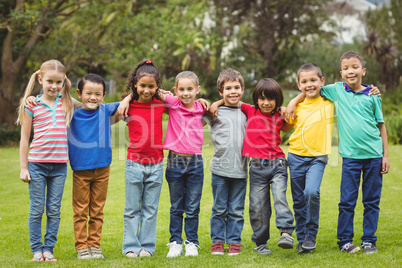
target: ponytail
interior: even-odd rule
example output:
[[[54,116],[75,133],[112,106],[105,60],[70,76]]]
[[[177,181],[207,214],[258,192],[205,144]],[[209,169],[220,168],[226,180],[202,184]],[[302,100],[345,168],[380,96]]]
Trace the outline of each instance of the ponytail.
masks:
[[[66,75],[64,86],[61,92],[62,98],[62,107],[65,112],[66,124],[68,127],[73,115],[73,103],[72,98],[70,94],[71,84],[70,80],[69,80]]]
[[[22,125],[23,124],[24,116],[25,103],[28,97],[30,96],[35,85],[37,75],[41,74],[40,73],[40,70],[37,71],[31,75],[30,79],[26,88],[25,91],[23,98],[20,100],[20,104],[18,108],[17,109],[18,113],[18,117],[16,121],[17,126],[18,125]]]

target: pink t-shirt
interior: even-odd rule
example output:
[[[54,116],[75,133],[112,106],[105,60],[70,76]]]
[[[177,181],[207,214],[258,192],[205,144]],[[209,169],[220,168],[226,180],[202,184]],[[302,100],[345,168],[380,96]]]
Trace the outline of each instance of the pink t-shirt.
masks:
[[[194,102],[194,110],[190,110],[185,107],[177,97],[166,95],[165,99],[165,103],[169,110],[169,119],[164,144],[164,149],[180,153],[202,155],[203,135],[203,127],[201,119],[205,112],[202,106],[199,102]]]
[[[284,124],[284,120],[280,116],[277,111],[273,114],[267,115],[249,104],[243,103],[241,106],[241,110],[247,115],[247,125],[243,148],[243,156],[264,159],[273,159],[282,157],[286,157],[279,145],[281,141],[280,133],[281,129]]]

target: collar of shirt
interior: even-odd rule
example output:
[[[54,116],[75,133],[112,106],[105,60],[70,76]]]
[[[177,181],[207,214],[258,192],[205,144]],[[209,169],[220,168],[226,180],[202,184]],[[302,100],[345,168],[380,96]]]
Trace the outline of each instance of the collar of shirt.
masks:
[[[350,88],[347,84],[347,83],[342,84],[344,85],[345,91],[355,93],[353,94],[359,93],[366,94],[364,95],[369,95],[369,91],[371,90],[371,86],[367,85],[362,83],[361,86],[362,84],[365,88],[366,89],[356,92]]]

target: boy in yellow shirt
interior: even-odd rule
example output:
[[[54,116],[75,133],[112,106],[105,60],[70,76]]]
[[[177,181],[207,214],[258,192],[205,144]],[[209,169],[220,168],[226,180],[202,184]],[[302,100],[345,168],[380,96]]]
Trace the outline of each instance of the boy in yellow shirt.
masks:
[[[296,225],[296,234],[299,242],[298,249],[299,254],[309,253],[316,248],[316,237],[319,226],[320,194],[320,187],[323,176],[324,170],[328,160],[328,156],[331,152],[331,142],[334,124],[334,103],[320,96],[320,88],[324,85],[325,79],[322,74],[321,70],[316,64],[308,63],[300,67],[297,74],[298,80],[297,84],[299,88],[306,97],[303,102],[297,104],[294,119],[290,118],[289,123],[294,125],[295,130],[289,139],[288,162],[290,174],[292,195],[294,203],[293,207],[295,215]]]

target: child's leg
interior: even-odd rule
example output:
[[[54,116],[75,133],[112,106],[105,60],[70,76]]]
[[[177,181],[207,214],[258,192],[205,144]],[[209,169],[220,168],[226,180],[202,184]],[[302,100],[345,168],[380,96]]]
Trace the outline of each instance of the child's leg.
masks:
[[[293,201],[294,202],[293,207],[295,216],[296,224],[296,231],[297,239],[301,244],[304,240],[306,231],[305,228],[307,220],[307,204],[305,198],[304,192],[306,188],[306,181],[307,165],[305,165],[305,157],[300,156],[288,153],[288,159],[289,169],[291,181],[291,189]]]
[[[306,185],[304,193],[305,198],[307,206],[307,220],[305,229],[307,234],[308,233],[311,235],[316,236],[318,232],[319,224],[320,200],[320,188],[324,172],[328,157],[326,156],[322,156],[318,157],[312,157],[309,162],[308,170],[306,176]]]
[[[93,247],[100,248],[100,244],[104,213],[103,214],[103,209],[106,201],[108,186],[110,171],[110,166],[99,168],[93,170],[93,177],[91,185],[90,195],[89,214],[90,218],[88,224],[88,242],[87,240],[88,247]]]
[[[364,205],[363,227],[363,231],[362,242],[369,242],[375,245],[377,238],[375,235],[377,229],[380,209],[379,208],[382,186],[382,176],[381,172],[382,164],[382,158],[378,158],[374,159],[367,159],[364,165],[363,170],[362,196],[362,200]]]
[[[186,169],[186,165],[185,158],[171,153],[169,153],[167,161],[166,175],[166,179],[168,183],[169,188],[171,208],[170,209],[170,222],[169,229],[171,236],[168,242],[175,242],[178,244],[182,244],[183,217],[184,209],[184,201],[185,181],[183,177],[183,173]]]
[[[46,185],[47,167],[42,163],[38,163],[28,162],[28,169],[31,177],[31,181],[28,185],[29,189],[30,202],[30,206],[28,222],[30,240],[30,244],[31,250],[33,254],[38,253],[42,253],[42,249],[43,245],[41,241],[42,236],[41,231],[41,223],[45,205]]]
[[[144,183],[142,203],[141,210],[141,226],[139,234],[139,240],[142,248],[152,254],[155,252],[157,231],[156,226],[157,220],[157,216],[159,201],[160,194],[163,181],[163,162],[159,163],[145,166],[145,170]]]
[[[138,255],[141,249],[141,245],[138,238],[138,234],[141,215],[141,204],[143,189],[143,181],[144,177],[143,173],[145,169],[144,165],[127,159],[125,166],[125,199],[124,222],[123,250],[123,254],[130,252],[134,252]]]
[[[80,171],[73,171],[73,193],[72,197],[73,217],[74,224],[75,246],[76,250],[84,249],[89,247],[87,243],[87,232],[88,210],[89,205],[90,201],[90,193],[91,183],[93,172],[90,170],[82,170]]]
[[[221,242],[225,243],[226,218],[227,210],[228,206],[229,184],[229,178],[220,176],[212,173],[211,176],[211,183],[213,196],[214,200],[212,208],[212,212],[210,220],[211,235],[211,239],[212,243]]]
[[[270,191],[270,186],[268,178],[270,174],[270,170],[267,168],[262,166],[258,159],[253,159],[250,163],[250,168],[249,172],[250,182],[249,205],[249,209],[250,221],[253,232],[252,237],[252,241],[256,243],[257,245],[266,244],[270,237],[269,231],[270,223],[271,212]]]
[[[187,241],[191,242],[198,245],[199,244],[198,237],[199,215],[200,209],[200,204],[202,193],[204,175],[203,170],[203,161],[201,155],[194,155],[188,163],[187,168],[185,184],[184,211],[186,214],[184,227]]]
[[[67,171],[67,163],[53,163],[51,164],[47,163],[47,165],[50,165],[49,176],[47,182],[47,190],[46,211],[47,219],[46,230],[46,234],[44,240],[43,252],[49,252],[53,254],[53,250],[54,246],[57,241],[57,236],[59,227],[60,219],[60,212],[61,202],[63,194]]]
[[[294,220],[293,215],[290,209],[286,198],[287,182],[287,163],[285,158],[279,158],[270,160],[270,167],[275,170],[271,180],[271,190],[274,202],[275,213],[276,217],[276,225],[281,233],[288,233],[290,236],[295,228],[293,224]]]
[[[241,234],[243,229],[244,221],[244,207],[247,185],[247,179],[230,179],[230,183],[228,203],[227,221],[226,228],[226,239],[228,245],[234,243],[241,244]]]
[[[363,167],[363,160],[357,159],[343,158],[341,183],[340,192],[339,214],[338,219],[337,235],[339,248],[348,243],[352,243],[354,234],[353,222],[354,216],[354,211],[356,203],[358,196],[358,192],[360,183],[361,171]]]

